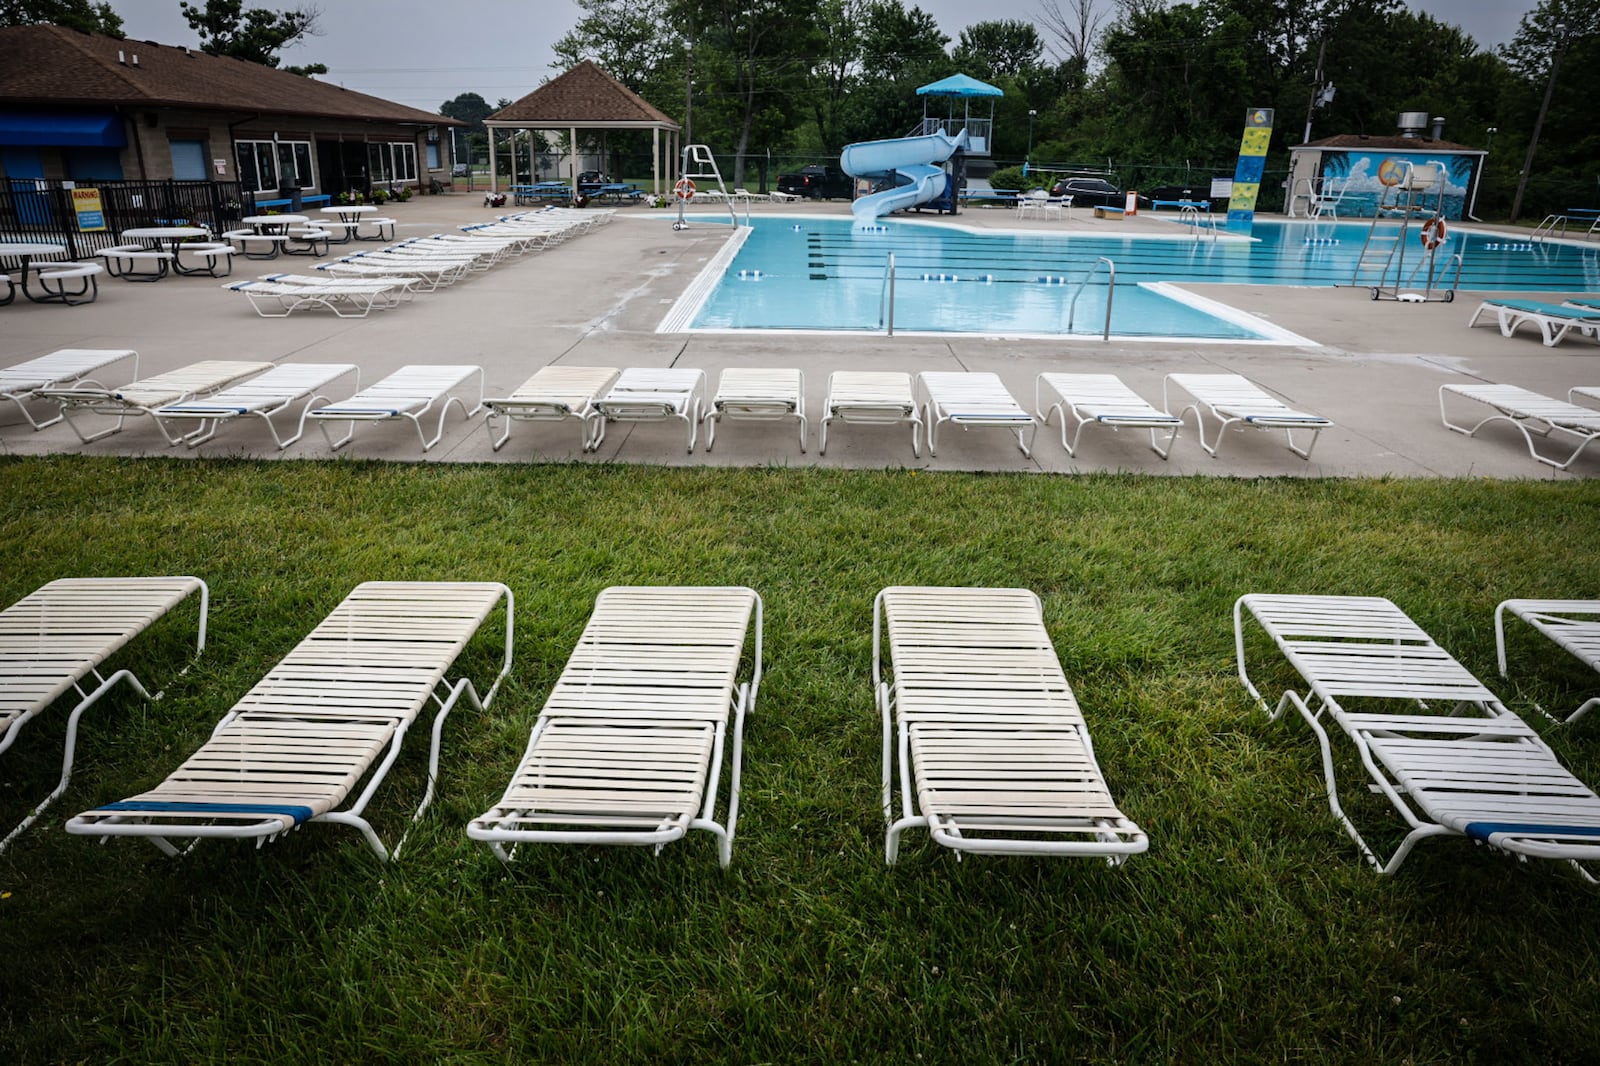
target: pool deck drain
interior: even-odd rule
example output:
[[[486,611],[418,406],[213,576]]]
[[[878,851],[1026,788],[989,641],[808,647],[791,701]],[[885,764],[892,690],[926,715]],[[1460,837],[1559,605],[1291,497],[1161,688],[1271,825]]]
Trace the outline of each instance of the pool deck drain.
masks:
[[[1502,338],[1494,328],[1465,326],[1482,293],[1461,293],[1454,304],[1373,303],[1364,289],[1178,283],[1186,290],[1261,318],[1320,345],[1246,345],[918,335],[658,334],[664,300],[676,300],[727,240],[727,226],[697,223],[675,233],[667,212],[629,209],[609,225],[548,252],[508,263],[389,312],[353,321],[311,311],[265,321],[214,279],[175,277],[142,286],[106,279],[98,302],[76,308],[18,302],[0,309],[0,367],[68,346],[138,349],[142,376],[205,359],[356,362],[367,384],[408,363],[473,363],[485,367],[489,395],[506,394],[545,364],[704,368],[713,390],[720,370],[730,366],[795,366],[804,370],[813,431],[802,455],[787,424],[728,423],[718,431],[715,452],[684,455],[680,430],[668,425],[615,425],[597,455],[583,456],[574,424],[518,424],[505,448],[495,453],[479,417],[466,423],[453,411],[442,443],[423,456],[408,424],[367,424],[340,456],[433,462],[615,462],[702,466],[802,466],[1065,473],[1117,470],[1170,475],[1560,478],[1600,476],[1600,447],[1561,474],[1532,461],[1515,429],[1493,427],[1471,441],[1440,425],[1437,397],[1440,384],[1495,381],[1561,397],[1573,385],[1600,385],[1596,345],[1576,338],[1547,349],[1531,334]],[[1142,432],[1085,434],[1077,459],[1067,457],[1053,426],[1042,430],[1030,461],[998,433],[941,431],[938,457],[912,458],[908,431],[874,426],[834,426],[825,457],[815,444],[828,374],[839,369],[995,371],[1024,406],[1033,404],[1035,378],[1043,371],[1109,372],[1159,406],[1163,377],[1172,371],[1241,373],[1298,407],[1333,419],[1308,463],[1289,453],[1279,433],[1231,431],[1216,460],[1201,451],[1190,423],[1165,463],[1150,451]],[[200,455],[320,459],[331,454],[317,433],[279,453],[262,428],[233,424],[200,449],[169,448],[149,420],[134,420],[119,434],[86,447],[62,424],[34,434],[11,406],[0,410],[0,452],[11,454]],[[479,195],[462,194],[393,204],[401,238],[445,231],[490,217]],[[1168,229],[1171,221],[1143,218],[1099,222],[1075,211],[1071,222],[1018,223],[1008,211],[977,209],[960,216],[970,226],[1106,235]],[[756,213],[798,219],[819,211],[844,217],[847,205],[759,204]],[[289,260],[265,266],[304,272],[310,261]],[[241,262],[232,281],[267,271]]]

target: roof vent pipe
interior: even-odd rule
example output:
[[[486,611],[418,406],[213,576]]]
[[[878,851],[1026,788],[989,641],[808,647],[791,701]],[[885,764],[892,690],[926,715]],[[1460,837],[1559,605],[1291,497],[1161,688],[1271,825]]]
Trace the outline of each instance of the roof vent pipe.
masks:
[[[1400,114],[1397,123],[1401,137],[1415,139],[1428,127],[1429,112],[1422,112],[1406,112]]]
[[[1432,119],[1432,139],[1437,141],[1442,139],[1442,132],[1446,119],[1442,116],[1434,116]]]

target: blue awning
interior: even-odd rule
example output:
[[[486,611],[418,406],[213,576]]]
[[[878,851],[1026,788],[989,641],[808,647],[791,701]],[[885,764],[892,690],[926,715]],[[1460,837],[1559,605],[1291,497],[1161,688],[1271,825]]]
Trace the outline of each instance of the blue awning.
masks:
[[[967,97],[997,97],[1004,96],[1003,90],[965,75],[956,74],[936,82],[920,87],[916,91],[918,95],[941,95]]]
[[[0,111],[0,146],[63,147],[94,147],[123,148],[127,144],[122,121],[113,113]]]

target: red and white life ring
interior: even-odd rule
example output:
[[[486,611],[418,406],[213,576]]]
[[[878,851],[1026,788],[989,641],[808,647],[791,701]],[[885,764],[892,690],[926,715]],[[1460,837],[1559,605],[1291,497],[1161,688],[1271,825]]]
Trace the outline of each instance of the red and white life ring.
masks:
[[[687,201],[692,199],[695,194],[696,188],[694,182],[686,176],[678,180],[674,187],[674,192],[676,197],[681,200]]]
[[[1447,236],[1446,224],[1443,218],[1435,215],[1424,223],[1419,234],[1420,241],[1424,247],[1430,250],[1435,249],[1444,242]]]

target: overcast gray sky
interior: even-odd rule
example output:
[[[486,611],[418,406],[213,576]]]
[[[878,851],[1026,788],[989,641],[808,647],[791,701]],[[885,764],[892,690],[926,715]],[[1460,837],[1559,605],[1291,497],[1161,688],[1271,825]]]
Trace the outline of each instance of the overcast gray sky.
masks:
[[[463,92],[477,92],[493,103],[500,98],[518,99],[552,75],[552,45],[580,19],[582,11],[573,0],[246,0],[246,7],[290,8],[309,5],[320,7],[323,34],[283,53],[286,63],[323,62],[330,68],[322,80],[430,111]],[[1486,48],[1510,41],[1522,15],[1535,6],[1534,0],[1410,0],[1410,7],[1460,27]],[[181,15],[178,0],[111,0],[130,38],[172,45],[196,45],[198,40]],[[961,29],[975,21],[1003,19],[1036,20],[1040,0],[906,0],[935,16],[944,32],[956,40]],[[1103,10],[1112,11],[1112,0],[1099,0]]]

